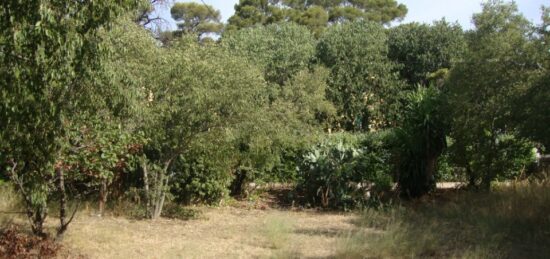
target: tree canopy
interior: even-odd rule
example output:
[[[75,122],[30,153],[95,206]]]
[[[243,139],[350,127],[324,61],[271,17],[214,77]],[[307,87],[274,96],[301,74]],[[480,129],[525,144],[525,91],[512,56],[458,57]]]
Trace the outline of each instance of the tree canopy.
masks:
[[[329,24],[340,23],[346,21],[364,20],[371,21],[383,24],[387,24],[395,20],[403,19],[407,13],[407,9],[405,5],[397,3],[395,0],[370,0],[352,1],[332,0],[328,1],[324,0],[316,1],[290,0],[241,0],[235,6],[235,13],[228,21],[228,29],[237,29],[244,28],[259,24],[263,25],[285,21],[291,21],[306,26],[316,33],[318,33]]]
[[[178,28],[178,32],[182,34],[193,35],[198,35],[199,39],[203,34],[214,33],[220,33],[223,28],[223,24],[221,22],[221,15],[219,11],[214,9],[212,6],[193,2],[187,3],[176,3],[171,7],[170,11],[172,18],[176,21]]]

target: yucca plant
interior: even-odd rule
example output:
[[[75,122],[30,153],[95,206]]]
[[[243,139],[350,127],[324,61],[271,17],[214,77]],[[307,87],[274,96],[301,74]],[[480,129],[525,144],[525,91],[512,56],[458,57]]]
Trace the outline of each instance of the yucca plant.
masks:
[[[398,178],[400,190],[407,196],[416,197],[420,196],[429,192],[435,188],[435,177],[438,157],[441,155],[446,146],[445,131],[446,127],[439,111],[440,103],[440,90],[435,87],[427,87],[419,86],[417,90],[408,94],[406,97],[407,104],[404,110],[404,117],[401,127],[397,130],[398,168]]]

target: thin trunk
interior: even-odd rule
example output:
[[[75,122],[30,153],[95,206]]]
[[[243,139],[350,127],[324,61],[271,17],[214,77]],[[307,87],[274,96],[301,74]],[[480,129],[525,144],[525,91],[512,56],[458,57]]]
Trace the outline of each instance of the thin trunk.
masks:
[[[105,207],[107,199],[108,193],[106,180],[103,180],[100,187],[99,198],[99,214],[100,216],[104,216]]]
[[[143,172],[144,188],[145,193],[146,211],[146,217],[150,218],[151,216],[151,212],[150,210],[151,206],[149,186],[148,171],[147,165],[147,161],[145,157],[144,158],[143,156],[141,165],[142,167]]]
[[[26,192],[25,187],[23,183],[19,177],[16,171],[17,171],[18,164],[14,162],[10,172],[10,176],[11,180],[15,183],[19,190],[25,202],[25,205],[27,217],[31,226],[31,229],[34,235],[44,238],[48,235],[43,231],[43,224],[47,216],[47,209],[42,206],[34,206],[31,200],[30,195]]]
[[[160,174],[159,179],[156,185],[156,187],[154,199],[155,206],[154,208],[153,219],[156,219],[160,217],[161,209],[162,202],[164,198],[164,189],[163,191],[164,184],[164,180],[165,174],[164,170],[161,171],[157,173]]]
[[[57,171],[58,185],[58,189],[60,197],[60,210],[59,212],[60,226],[57,232],[57,238],[62,238],[63,234],[67,230],[68,224],[66,217],[66,212],[67,200],[65,186],[64,172],[62,168],[58,168]]]
[[[172,159],[165,162],[164,167],[158,172],[156,177],[157,181],[154,200],[154,212],[152,216],[153,220],[160,218],[162,211],[165,199],[169,181],[170,180],[167,174],[172,161]]]
[[[426,173],[425,177],[426,177],[425,181],[427,181],[425,183],[429,191],[433,190],[435,182],[434,181],[434,177],[436,172],[437,166],[437,156],[435,155],[430,155],[426,160],[426,167],[425,169]]]

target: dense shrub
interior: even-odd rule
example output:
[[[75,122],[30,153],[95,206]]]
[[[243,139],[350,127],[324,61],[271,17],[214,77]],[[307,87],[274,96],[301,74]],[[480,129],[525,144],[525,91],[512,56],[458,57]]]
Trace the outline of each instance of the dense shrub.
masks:
[[[218,202],[229,194],[229,187],[235,176],[233,172],[235,164],[236,158],[238,154],[228,142],[221,145],[216,146],[208,140],[191,147],[189,151],[184,154],[179,156],[174,163],[170,186],[170,193],[174,202],[186,205],[195,204],[214,204]]]
[[[391,178],[390,174],[391,166],[389,162],[391,156],[389,150],[385,145],[385,134],[367,135],[352,135],[343,133],[328,136],[304,155],[299,167],[300,177],[298,188],[305,193],[307,199],[315,205],[326,207],[350,208],[362,205],[368,200],[369,194],[377,198],[379,193],[390,188]]]
[[[454,145],[450,147],[453,159],[452,161],[456,167],[464,168],[465,175],[468,179],[471,186],[489,185],[491,180],[498,180],[517,179],[526,175],[528,168],[536,162],[536,155],[534,149],[534,143],[528,140],[509,134],[500,134],[494,143],[478,143],[469,145],[465,148],[458,145]]]

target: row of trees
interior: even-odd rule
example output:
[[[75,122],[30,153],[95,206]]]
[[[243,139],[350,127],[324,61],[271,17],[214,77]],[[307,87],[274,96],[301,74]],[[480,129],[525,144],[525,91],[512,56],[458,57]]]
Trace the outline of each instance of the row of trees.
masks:
[[[248,182],[294,182],[311,204],[332,207],[362,206],[370,200],[381,199],[396,181],[403,196],[417,197],[430,192],[441,175],[466,176],[472,186],[488,188],[494,179],[518,176],[533,159],[533,147],[545,148],[549,145],[547,122],[549,59],[548,42],[549,10],[543,9],[544,24],[535,27],[519,14],[514,4],[495,1],[484,4],[482,12],[474,16],[475,29],[465,32],[457,25],[442,21],[429,25],[415,23],[386,28],[382,24],[404,15],[404,8],[391,1],[240,1],[235,17],[247,18],[243,13],[260,6],[266,19],[226,31],[217,42],[207,43],[197,41],[220,16],[210,9],[198,22],[187,15],[189,7],[200,8],[195,4],[175,4],[171,14],[182,21],[181,36],[168,42],[159,41],[144,27],[146,3],[127,0],[68,4],[64,1],[42,0],[31,3],[8,1],[1,5],[0,84],[0,176],[11,181],[22,195],[34,234],[45,235],[43,224],[53,203],[58,203],[60,223],[57,236],[62,236],[78,208],[69,211],[69,201],[98,197],[101,214],[110,198],[122,197],[131,188],[138,190],[145,217],[160,218],[165,203],[171,201],[183,203],[214,203],[230,195],[244,195]],[[336,17],[324,23],[322,32],[288,18],[273,20],[278,7],[280,12],[295,12],[303,15],[315,7]],[[393,18],[375,18],[388,16],[379,6],[394,7]]]
[[[222,25],[220,12],[210,5],[192,2],[184,3],[175,3],[171,8],[171,15],[178,25],[178,30],[174,32],[163,32],[163,38],[169,38],[186,34],[198,35],[199,41],[204,34],[220,34],[223,30],[232,31],[262,25],[274,24],[284,22],[292,22],[308,28],[315,36],[319,36],[329,25],[359,20],[367,20],[382,24],[388,24],[393,21],[402,20],[408,12],[405,5],[399,4],[394,0],[372,0],[352,1],[334,0],[330,1],[262,0],[241,0],[235,6],[235,14],[229,18],[226,26]]]

